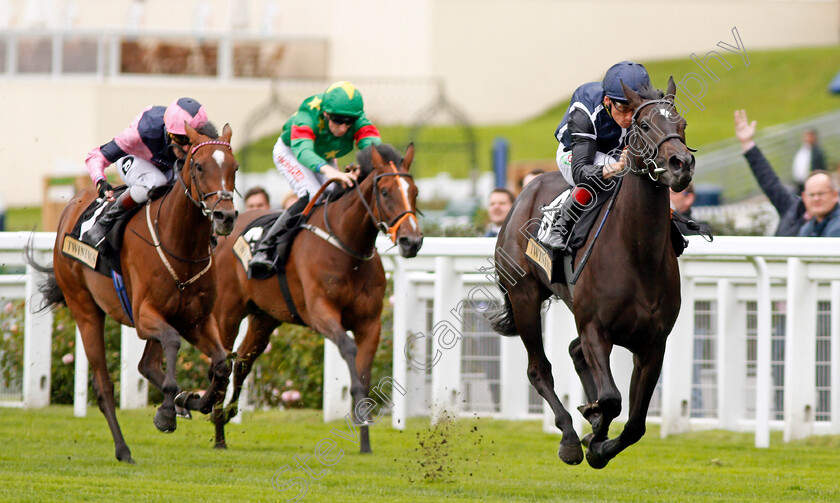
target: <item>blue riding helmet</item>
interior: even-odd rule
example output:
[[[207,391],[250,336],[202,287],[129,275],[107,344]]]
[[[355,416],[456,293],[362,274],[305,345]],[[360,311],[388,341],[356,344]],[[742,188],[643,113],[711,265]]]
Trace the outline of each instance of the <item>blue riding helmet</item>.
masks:
[[[644,66],[640,64],[627,61],[623,61],[614,65],[608,69],[604,77],[602,84],[605,94],[608,98],[626,102],[627,98],[624,95],[621,85],[622,80],[629,88],[638,93],[644,85],[650,85],[650,78]]]

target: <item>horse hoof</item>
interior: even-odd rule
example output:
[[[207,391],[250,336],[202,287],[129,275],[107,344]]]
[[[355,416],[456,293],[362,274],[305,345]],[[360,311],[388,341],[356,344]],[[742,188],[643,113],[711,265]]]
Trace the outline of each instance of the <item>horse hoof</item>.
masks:
[[[135,463],[131,456],[130,451],[127,447],[123,450],[116,450],[116,457],[118,461],[123,462],[129,464],[135,464]]]
[[[190,410],[185,408],[180,407],[176,405],[175,407],[176,417],[188,420],[192,420],[192,416]]]
[[[561,441],[558,451],[559,458],[565,463],[571,465],[577,465],[581,463],[584,457],[583,450],[580,443],[565,445]]]
[[[590,433],[586,435],[581,439],[581,444],[588,449],[590,445],[592,439],[594,435]]]
[[[186,391],[182,391],[177,395],[175,399],[175,403],[176,409],[179,407],[185,409],[194,409],[198,406],[194,403],[202,398],[198,394]]]
[[[587,449],[586,455],[586,459],[588,463],[592,468],[597,469],[602,469],[607,465],[609,460],[604,457],[597,452],[599,448],[595,446]]]
[[[224,441],[220,442],[215,443],[214,447],[215,449],[226,450],[227,448],[226,442]]]
[[[164,413],[159,409],[156,413],[154,419],[154,423],[157,428],[162,432],[167,433],[171,433],[175,431],[177,426],[175,416],[173,413],[172,415]]]

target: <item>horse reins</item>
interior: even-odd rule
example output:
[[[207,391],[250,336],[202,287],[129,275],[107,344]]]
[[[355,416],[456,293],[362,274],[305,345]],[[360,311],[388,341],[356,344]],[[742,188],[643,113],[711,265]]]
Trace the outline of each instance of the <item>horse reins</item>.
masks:
[[[640,175],[648,175],[654,182],[658,182],[660,176],[666,169],[657,167],[655,159],[644,157],[645,167],[640,169],[633,169],[632,165],[628,169],[635,174]],[[641,129],[638,122],[638,117],[643,108],[651,105],[663,103],[673,107],[674,103],[666,99],[647,100],[637,107],[631,119],[631,126],[635,132]],[[656,153],[664,142],[673,139],[677,139],[692,153],[697,151],[687,146],[683,137],[676,133],[671,133],[663,136],[652,148],[650,152]],[[643,131],[637,135],[642,137],[646,148],[654,142],[648,140],[648,136]]]
[[[233,200],[233,194],[231,191],[221,190],[202,194],[200,186],[195,174],[195,163],[193,159],[193,154],[201,147],[209,145],[221,145],[226,147],[231,150],[231,145],[227,142],[216,140],[208,140],[191,147],[188,157],[190,164],[190,176],[191,186],[187,187],[180,175],[180,169],[177,169],[178,173],[177,179],[184,189],[185,194],[201,211],[204,216],[210,218],[215,208],[221,201],[228,200]],[[206,204],[206,199],[218,194],[219,197],[212,207],[208,208]],[[193,185],[198,194],[198,199],[193,197],[191,191]]]
[[[196,205],[204,216],[210,218],[215,208],[222,200],[233,200],[232,192],[223,190],[210,192],[203,195],[198,181],[195,175],[195,163],[192,156],[200,147],[208,145],[221,145],[231,149],[230,143],[217,140],[210,140],[198,144],[191,148],[188,157],[190,164],[190,176],[191,186],[187,187],[180,174],[180,169],[176,164],[177,178],[183,187],[185,196]],[[179,290],[183,291],[186,287],[193,283],[210,270],[212,263],[212,249],[208,244],[208,257],[198,260],[184,259],[173,254],[166,249],[166,253],[182,261],[196,263],[208,261],[207,266],[185,282],[181,282],[176,272],[164,254],[164,248],[158,236],[157,227],[162,204],[158,206],[158,212],[153,226],[150,213],[151,199],[146,205],[146,219],[153,245],[166,268],[177,285]],[[211,209],[206,206],[206,199],[219,193],[219,198]],[[191,193],[191,187],[195,186],[200,201],[193,197]]]
[[[406,210],[394,217],[388,225],[382,218],[382,205],[377,184],[381,178],[388,176],[395,176],[399,184],[400,177],[414,178],[410,174],[399,172],[394,163],[390,161],[389,165],[394,172],[384,173],[374,176],[372,186],[375,194],[374,203],[379,219],[361,192],[360,183],[354,184],[360,200],[377,229],[389,235],[392,242],[396,245],[396,235],[400,226],[409,218],[414,218],[415,224],[419,224],[416,215],[416,211],[412,209],[404,190],[400,189]],[[324,218],[325,231],[310,224],[303,224],[304,228],[314,233],[355,258],[365,261],[372,259],[375,254],[375,245],[369,254],[363,255],[354,251],[339,239],[332,230],[327,217],[327,208],[329,199],[325,199]],[[330,179],[325,186],[334,181]],[[318,194],[323,192],[323,188]]]

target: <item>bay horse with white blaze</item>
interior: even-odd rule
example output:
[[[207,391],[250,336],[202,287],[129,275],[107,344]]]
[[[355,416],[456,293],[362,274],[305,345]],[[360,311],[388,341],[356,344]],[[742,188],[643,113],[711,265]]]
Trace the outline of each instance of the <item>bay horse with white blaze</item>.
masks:
[[[572,293],[567,284],[551,283],[544,271],[525,258],[532,224],[541,220],[541,209],[569,186],[558,172],[542,175],[528,185],[515,203],[498,237],[496,256],[497,277],[504,296],[503,310],[493,321],[494,329],[504,335],[520,335],[528,353],[528,379],[555,413],[555,424],[563,433],[558,455],[567,464],[579,464],[584,456],[571,417],[555,394],[551,366],[545,355],[542,336],[541,306],[552,294],[561,298],[573,313],[579,337],[570,344],[569,351],[589,402],[579,408],[594,430],[583,439],[588,463],[595,468],[603,468],[612,458],[644,435],[646,414],[659,376],[668,336],[676,320],[681,305],[678,263],[671,241],[669,187],[678,192],[690,185],[696,161],[685,143],[685,121],[674,109],[676,88],[671,77],[665,94],[649,87],[638,94],[622,84],[625,95],[635,111],[628,135],[629,175],[623,177],[614,204]],[[609,357],[614,344],[631,350],[634,364],[630,386],[629,419],[619,437],[608,439],[609,424],[621,411],[621,397],[611,374]],[[591,233],[581,251],[590,246],[596,233]],[[600,222],[609,205],[603,205],[598,218]],[[576,268],[584,254],[579,253],[573,264]]]
[[[253,220],[268,212],[250,212],[240,217],[232,234],[219,242],[217,253],[220,273],[218,277],[219,296],[215,309],[225,347],[232,350],[242,318],[248,317],[247,333],[238,350],[233,372],[234,391],[226,411],[212,414],[216,425],[216,447],[225,448],[224,426],[235,413],[242,384],[257,357],[264,352],[274,328],[285,322],[303,324],[322,334],[336,344],[350,371],[352,399],[355,405],[369,396],[373,360],[380,338],[382,308],[387,279],[374,240],[380,230],[389,234],[404,257],[415,257],[422,244],[422,235],[416,216],[417,189],[409,172],[415,149],[410,144],[404,156],[388,144],[364,149],[356,156],[362,170],[356,185],[334,201],[315,207],[308,220],[309,227],[305,227],[292,243],[285,269],[289,293],[300,318],[296,319],[284,298],[277,276],[261,279],[250,279],[233,251],[234,241]],[[354,421],[360,425],[360,452],[370,452],[368,417],[358,418]],[[347,330],[352,330],[354,338],[347,336]]]
[[[203,136],[187,125],[190,149],[173,148],[182,165],[176,172],[176,184],[162,197],[150,202],[127,222],[120,257],[125,288],[132,307],[133,322],[123,309],[111,279],[64,255],[61,247],[65,234],[70,233],[80,216],[98,195],[94,187],[79,192],[67,205],[60,217],[52,268],[36,266],[49,276],[41,288],[49,305],[66,304],[76,321],[92,371],[98,404],[110,427],[118,461],[133,462],[116,417],[113,387],[106,365],[104,335],[105,313],[121,324],[135,327],[140,338],[147,341],[139,367],[140,372],[163,392],[164,399],[155,416],[154,423],[161,431],[170,432],[176,429],[175,399],[179,389],[176,379],[176,364],[181,336],[211,359],[209,389],[201,399],[192,394],[179,405],[206,413],[223,400],[230,372],[212,309],[216,296],[216,269],[211,250],[212,233],[225,235],[231,232],[237,215],[232,198],[238,166],[230,148],[231,128],[226,124],[220,138]],[[161,368],[161,358],[165,353],[166,373]]]

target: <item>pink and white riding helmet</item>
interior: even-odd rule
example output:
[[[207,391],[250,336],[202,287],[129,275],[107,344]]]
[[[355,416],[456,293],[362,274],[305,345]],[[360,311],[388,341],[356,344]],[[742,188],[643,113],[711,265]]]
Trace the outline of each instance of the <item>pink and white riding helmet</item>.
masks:
[[[205,125],[208,121],[206,110],[201,104],[192,98],[182,97],[171,103],[167,108],[164,114],[164,120],[166,131],[173,134],[182,135],[186,134],[185,122],[195,129],[197,129]]]

